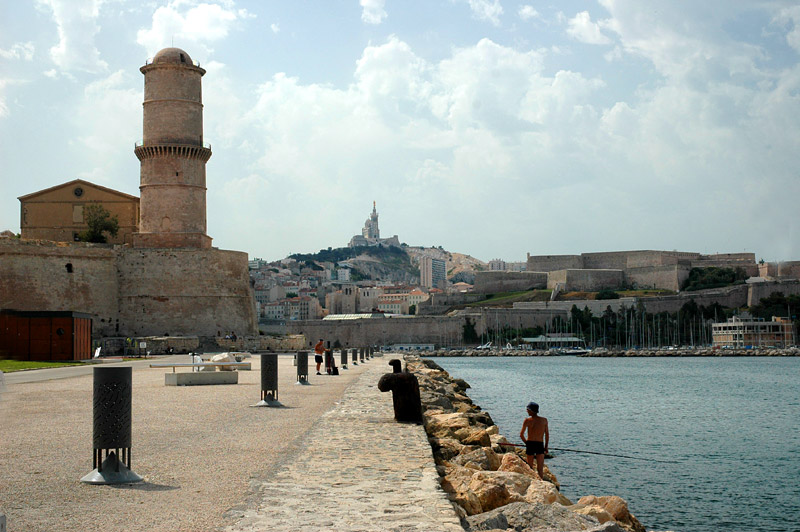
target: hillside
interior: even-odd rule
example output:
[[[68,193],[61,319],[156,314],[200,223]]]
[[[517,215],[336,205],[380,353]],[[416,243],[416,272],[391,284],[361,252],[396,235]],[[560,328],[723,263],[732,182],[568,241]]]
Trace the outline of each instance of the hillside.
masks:
[[[346,265],[355,271],[356,280],[364,279],[413,284],[419,282],[419,261],[422,256],[426,255],[446,262],[447,277],[455,282],[460,281],[473,282],[475,272],[487,269],[487,264],[466,254],[449,252],[440,248],[413,247],[409,246],[398,247],[390,246],[369,246],[350,248],[331,248],[311,254],[294,254],[289,257],[301,262],[319,267],[322,263],[332,263],[340,266]]]

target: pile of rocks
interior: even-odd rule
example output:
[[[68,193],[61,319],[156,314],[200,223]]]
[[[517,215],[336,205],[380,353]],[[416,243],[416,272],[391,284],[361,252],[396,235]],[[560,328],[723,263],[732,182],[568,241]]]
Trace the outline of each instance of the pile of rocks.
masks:
[[[645,528],[629,511],[624,500],[618,497],[583,497],[575,505],[559,492],[559,482],[545,464],[543,480],[528,466],[520,449],[504,445],[509,443],[487,413],[482,411],[465,393],[469,385],[461,379],[454,379],[434,362],[407,355],[407,367],[419,380],[424,422],[441,480],[441,486],[449,495],[467,530],[511,530],[528,532],[541,531],[645,532]]]
[[[708,356],[716,357],[723,356],[800,356],[800,348],[796,347],[782,348],[768,348],[764,347],[749,349],[743,349],[737,348],[733,349],[704,347],[696,348],[661,348],[643,349],[591,351],[581,356],[590,357],[657,357]]]

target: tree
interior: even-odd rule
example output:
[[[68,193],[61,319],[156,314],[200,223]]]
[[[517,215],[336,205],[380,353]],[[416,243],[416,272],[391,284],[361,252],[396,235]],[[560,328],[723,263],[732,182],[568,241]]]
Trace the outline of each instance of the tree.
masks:
[[[118,233],[119,229],[119,223],[117,215],[112,215],[102,205],[95,203],[84,206],[84,218],[88,226],[88,229],[79,233],[78,238],[80,241],[96,243],[106,243],[107,239],[104,233],[108,233],[111,237],[115,237]]]
[[[476,330],[475,325],[469,317],[467,317],[463,326],[463,341],[466,343],[474,343],[478,341],[478,335]]]
[[[413,304],[409,306],[409,315],[416,315],[416,306],[417,305]]]

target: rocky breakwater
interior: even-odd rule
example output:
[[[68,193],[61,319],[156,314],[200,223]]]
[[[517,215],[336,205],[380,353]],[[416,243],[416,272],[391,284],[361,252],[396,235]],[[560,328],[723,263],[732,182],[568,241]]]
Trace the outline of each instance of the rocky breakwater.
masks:
[[[714,357],[739,356],[800,356],[800,348],[796,347],[782,348],[761,347],[749,349],[737,348],[728,349],[728,348],[697,347],[693,348],[654,348],[619,350],[593,350],[585,354],[577,355],[583,357],[695,357],[699,356]]]
[[[527,465],[522,449],[504,445],[510,443],[500,432],[488,413],[481,410],[465,393],[469,386],[464,380],[454,378],[432,361],[409,355],[407,359],[407,369],[416,375],[419,381],[425,427],[433,452],[442,487],[449,496],[468,531],[494,530],[528,532],[578,531],[607,532],[644,532],[646,528],[629,512],[625,500],[615,496],[586,496],[574,504],[560,493],[558,480],[545,464],[543,480]]]

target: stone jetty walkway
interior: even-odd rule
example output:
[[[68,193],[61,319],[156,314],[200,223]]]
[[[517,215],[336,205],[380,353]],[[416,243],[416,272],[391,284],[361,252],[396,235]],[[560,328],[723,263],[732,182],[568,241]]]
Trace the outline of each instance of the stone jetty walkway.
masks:
[[[381,375],[391,371],[387,357],[370,360],[357,381],[346,390],[340,402],[324,414],[292,453],[286,455],[284,463],[251,484],[253,492],[248,502],[227,514],[236,522],[222,529],[226,532],[287,531],[297,532],[329,530],[357,532],[392,531],[463,532],[460,521],[445,494],[440,488],[429,442],[422,425],[401,424],[394,421],[391,393],[379,393],[376,384]]]

